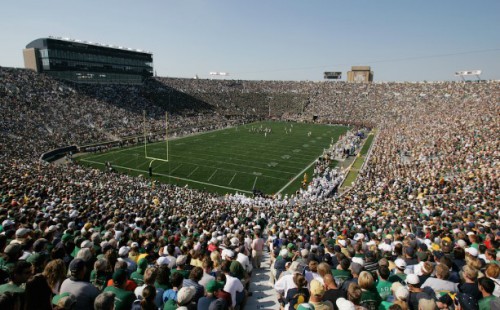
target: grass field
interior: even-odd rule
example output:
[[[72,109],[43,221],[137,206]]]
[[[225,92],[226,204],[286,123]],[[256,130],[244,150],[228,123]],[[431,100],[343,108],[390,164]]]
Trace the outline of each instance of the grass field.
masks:
[[[293,193],[298,189],[305,173],[311,176],[314,161],[321,155],[324,149],[329,147],[332,141],[336,142],[339,136],[347,131],[348,127],[284,122],[259,122],[170,140],[168,144],[168,162],[156,160],[152,162],[153,178],[161,182],[201,189],[222,194],[229,193],[251,193],[254,188],[267,194],[282,193]],[[148,177],[148,170],[151,160],[145,158],[144,145],[114,150],[105,153],[89,154],[77,158],[80,163],[102,169],[107,161],[111,162],[115,169],[128,174]],[[163,159],[167,158],[165,141],[147,145],[147,156]],[[271,132],[265,135],[260,128],[270,128]]]

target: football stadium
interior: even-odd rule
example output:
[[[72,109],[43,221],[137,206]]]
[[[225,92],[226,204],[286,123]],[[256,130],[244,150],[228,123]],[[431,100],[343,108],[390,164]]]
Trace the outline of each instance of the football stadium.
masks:
[[[214,72],[215,78],[189,78],[159,76],[154,73],[153,59],[164,57],[148,51],[50,36],[27,41],[23,53],[25,68],[0,67],[1,136],[0,273],[0,309],[369,309],[500,309],[500,210],[499,206],[500,118],[500,81],[479,78],[480,70],[456,72],[463,80],[432,82],[380,82],[374,66],[352,66],[345,81],[311,81],[234,79],[223,72]],[[340,79],[342,72],[324,72],[325,79]]]

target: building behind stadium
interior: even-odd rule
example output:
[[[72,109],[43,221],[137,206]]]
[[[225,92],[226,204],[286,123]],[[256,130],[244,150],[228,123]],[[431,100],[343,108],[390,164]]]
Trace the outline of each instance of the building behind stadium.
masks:
[[[38,38],[29,43],[23,51],[25,68],[31,69],[37,72],[49,74],[54,77],[79,83],[100,83],[139,84],[143,82],[145,78],[153,76],[153,56],[151,52],[142,50],[127,48],[58,37]]]

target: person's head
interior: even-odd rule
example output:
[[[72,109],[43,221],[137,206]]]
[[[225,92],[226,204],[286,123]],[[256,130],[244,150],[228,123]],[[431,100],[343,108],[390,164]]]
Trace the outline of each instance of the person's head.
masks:
[[[153,267],[150,267],[146,269],[143,279],[145,284],[150,285],[154,285],[155,282],[157,277],[157,269]]]
[[[475,282],[478,276],[478,270],[477,270],[474,268],[467,265],[465,265],[462,270],[463,270],[463,274],[464,278],[470,282]]]
[[[42,271],[43,276],[47,279],[48,284],[53,288],[56,288],[56,285],[60,284],[65,278],[67,273],[66,269],[66,265],[65,265],[63,260],[59,259],[54,259],[56,260],[51,260],[45,267],[43,273]]]
[[[0,295],[0,309],[4,309],[21,310],[21,306],[22,304],[21,300],[22,294],[19,293],[5,292],[1,294]]]
[[[53,310],[69,310],[74,309],[75,306],[77,301],[75,296],[69,293],[70,292],[64,292],[66,293],[62,293],[55,295],[52,299]]]
[[[431,299],[427,299],[423,298],[419,300],[418,305],[418,310],[433,310],[437,309],[435,301]]]
[[[203,269],[200,267],[195,267],[190,271],[189,278],[190,279],[195,282],[198,283],[198,281],[200,281],[203,276]]]
[[[348,259],[344,257],[344,258],[341,259],[339,263],[341,269],[344,270],[348,270],[350,265],[350,263],[349,259]]]
[[[103,292],[97,296],[94,302],[94,310],[113,310],[114,308],[114,304],[115,294],[111,292]]]
[[[315,279],[312,279],[310,283],[310,289],[311,299],[316,300],[321,300],[325,292],[325,289],[322,283],[319,281]]]
[[[205,257],[202,262],[202,267],[204,271],[209,273],[210,272],[212,271],[214,265],[212,261],[209,257]]]
[[[181,287],[184,279],[181,273],[175,272],[177,273],[172,273],[170,277],[170,280],[172,287],[179,288]]]
[[[421,270],[423,275],[429,276],[433,273],[434,269],[434,265],[430,262],[425,262],[422,267]]]
[[[119,269],[114,272],[112,277],[114,286],[118,288],[124,288],[126,284],[128,277],[128,275],[126,271],[122,269]]]
[[[318,264],[318,262],[314,260],[310,260],[312,261],[309,261],[308,266],[310,271],[313,272],[317,272]]]
[[[154,305],[154,301],[156,297],[156,289],[154,285],[146,285],[143,290],[142,293],[142,298],[141,305],[143,308],[147,308],[150,305]]]
[[[388,279],[390,275],[390,271],[389,267],[384,265],[380,265],[378,268],[378,274],[382,280],[386,280]]]
[[[162,265],[157,268],[158,271],[156,281],[157,282],[160,284],[168,284],[170,280],[170,268],[167,266],[169,265]]]
[[[294,283],[299,289],[307,286],[307,281],[303,275],[299,273],[295,273],[293,276],[293,281]]]
[[[27,282],[28,280],[32,275],[32,265],[29,263],[25,261],[19,261],[13,266],[15,267],[11,270],[10,277],[11,281],[16,285],[20,285]]]
[[[415,288],[420,288],[421,285],[419,277],[415,274],[411,274],[406,277],[406,283],[407,283],[410,290],[414,289]]]
[[[324,262],[321,262],[317,267],[317,272],[320,276],[324,278],[327,275],[331,274],[331,269],[330,265]]]
[[[358,284],[352,283],[351,283],[348,288],[347,294],[348,300],[354,303],[355,305],[359,305],[360,300],[361,302],[362,291]]]
[[[498,264],[491,263],[489,264],[488,264],[485,271],[485,275],[490,278],[497,279],[500,275],[500,266],[496,265]]]
[[[71,261],[71,262],[69,266],[69,270],[72,277],[78,280],[80,280],[84,278],[86,271],[86,264],[82,259],[76,258]]]
[[[223,284],[214,279],[207,282],[206,287],[205,287],[207,295],[212,295],[223,288]]]
[[[195,288],[191,286],[186,286],[188,287],[183,287],[178,291],[177,298],[177,304],[180,306],[185,306],[191,303],[192,300],[196,292]]]
[[[495,288],[495,284],[494,281],[486,277],[483,277],[478,280],[478,285],[479,289],[483,295],[484,296],[488,296],[492,294]]]
[[[439,263],[436,267],[436,277],[439,279],[447,280],[449,275],[449,268],[445,264]]]
[[[374,286],[375,282],[373,277],[371,273],[366,271],[362,271],[359,275],[358,281],[358,285],[359,285],[361,289],[368,290],[372,289]]]
[[[331,274],[326,274],[323,278],[324,283],[326,288],[329,289],[337,289],[337,285],[334,278],[333,279],[333,275],[330,273]]]

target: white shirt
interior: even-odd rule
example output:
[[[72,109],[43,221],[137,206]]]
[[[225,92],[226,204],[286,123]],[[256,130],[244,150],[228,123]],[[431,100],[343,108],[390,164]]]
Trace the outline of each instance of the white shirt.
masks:
[[[241,282],[238,278],[230,276],[231,275],[226,274],[226,283],[223,289],[223,290],[227,292],[231,295],[232,303],[232,307],[236,307],[236,294],[237,292],[241,292],[245,289],[244,288]]]
[[[279,292],[282,296],[286,296],[289,289],[295,288],[297,287],[294,282],[293,279],[293,274],[288,274],[283,276],[276,282],[274,286],[275,290]]]
[[[243,267],[246,271],[247,272],[251,272],[253,268],[248,256],[242,253],[238,253],[236,259]]]

